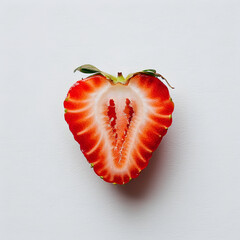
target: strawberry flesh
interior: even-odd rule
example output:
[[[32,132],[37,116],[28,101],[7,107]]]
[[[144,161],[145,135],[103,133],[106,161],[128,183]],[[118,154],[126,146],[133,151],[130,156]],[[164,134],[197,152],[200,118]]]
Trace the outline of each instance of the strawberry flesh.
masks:
[[[139,73],[130,78],[126,84],[116,83],[115,85],[104,76],[98,74],[79,81],[71,87],[64,102],[65,112],[65,118],[75,139],[80,145],[81,150],[88,161],[92,166],[97,175],[107,182],[119,184],[123,184],[129,182],[132,178],[136,178],[142,170],[147,166],[153,151],[155,151],[172,122],[172,114],[174,107],[167,88],[158,78],[143,73]]]

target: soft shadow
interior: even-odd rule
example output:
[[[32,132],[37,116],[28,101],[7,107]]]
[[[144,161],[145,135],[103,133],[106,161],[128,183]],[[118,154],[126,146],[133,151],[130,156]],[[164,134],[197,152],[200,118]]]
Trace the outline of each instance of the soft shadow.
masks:
[[[116,190],[120,192],[130,198],[137,199],[142,199],[146,197],[150,191],[154,191],[154,185],[161,185],[161,183],[163,179],[165,174],[163,174],[166,167],[167,166],[168,156],[167,156],[169,152],[167,149],[168,148],[167,143],[163,140],[156,151],[154,152],[152,157],[149,162],[149,164],[141,173],[138,178],[134,179],[127,184],[123,185],[112,186]]]

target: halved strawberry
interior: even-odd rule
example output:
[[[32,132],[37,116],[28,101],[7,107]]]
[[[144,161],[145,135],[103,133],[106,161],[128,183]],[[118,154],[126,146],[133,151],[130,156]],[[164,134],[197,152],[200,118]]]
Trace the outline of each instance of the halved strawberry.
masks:
[[[64,102],[65,112],[65,118],[75,139],[80,145],[82,152],[97,174],[104,180],[111,183],[120,184],[124,184],[137,177],[142,170],[148,165],[149,160],[161,141],[172,121],[172,114],[174,106],[167,87],[156,77],[160,77],[165,80],[162,76],[151,69],[128,75],[126,79],[119,73],[117,78],[113,76],[103,72],[91,65],[84,65],[76,69],[84,73],[92,73],[95,74],[77,82],[71,87]]]

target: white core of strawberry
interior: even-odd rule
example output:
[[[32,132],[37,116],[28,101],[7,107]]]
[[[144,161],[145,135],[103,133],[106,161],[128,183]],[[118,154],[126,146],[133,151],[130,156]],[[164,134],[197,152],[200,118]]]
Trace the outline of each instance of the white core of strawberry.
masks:
[[[121,84],[111,85],[110,83],[107,87],[93,95],[94,117],[98,126],[105,126],[102,128],[98,129],[99,133],[99,138],[103,138],[105,143],[104,150],[109,153],[108,155],[106,168],[110,169],[117,174],[122,173],[128,174],[129,169],[133,161],[131,159],[131,151],[138,140],[136,138],[141,126],[143,126],[148,117],[149,108],[151,108],[145,95],[137,93],[135,88],[129,84],[128,86],[124,86]],[[116,165],[116,161],[114,160],[118,154],[118,161],[119,165]],[[109,113],[111,107],[114,112]],[[110,115],[115,113],[116,117]],[[124,129],[124,131],[117,131],[120,129]],[[121,136],[117,135],[122,132]]]

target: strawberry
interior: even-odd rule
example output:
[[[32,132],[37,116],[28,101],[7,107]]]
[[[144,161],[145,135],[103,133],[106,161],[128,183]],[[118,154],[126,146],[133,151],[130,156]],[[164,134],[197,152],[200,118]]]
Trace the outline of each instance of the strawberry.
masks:
[[[163,138],[172,122],[172,114],[174,107],[167,88],[158,77],[164,78],[154,70],[150,69],[128,75],[125,79],[121,73],[116,77],[101,71],[92,65],[84,65],[74,70],[93,75],[78,81],[71,87],[64,102],[65,112],[65,118],[75,139],[80,145],[81,150],[97,175],[107,182],[118,184],[124,184],[139,176],[140,172],[148,165],[149,160]]]

